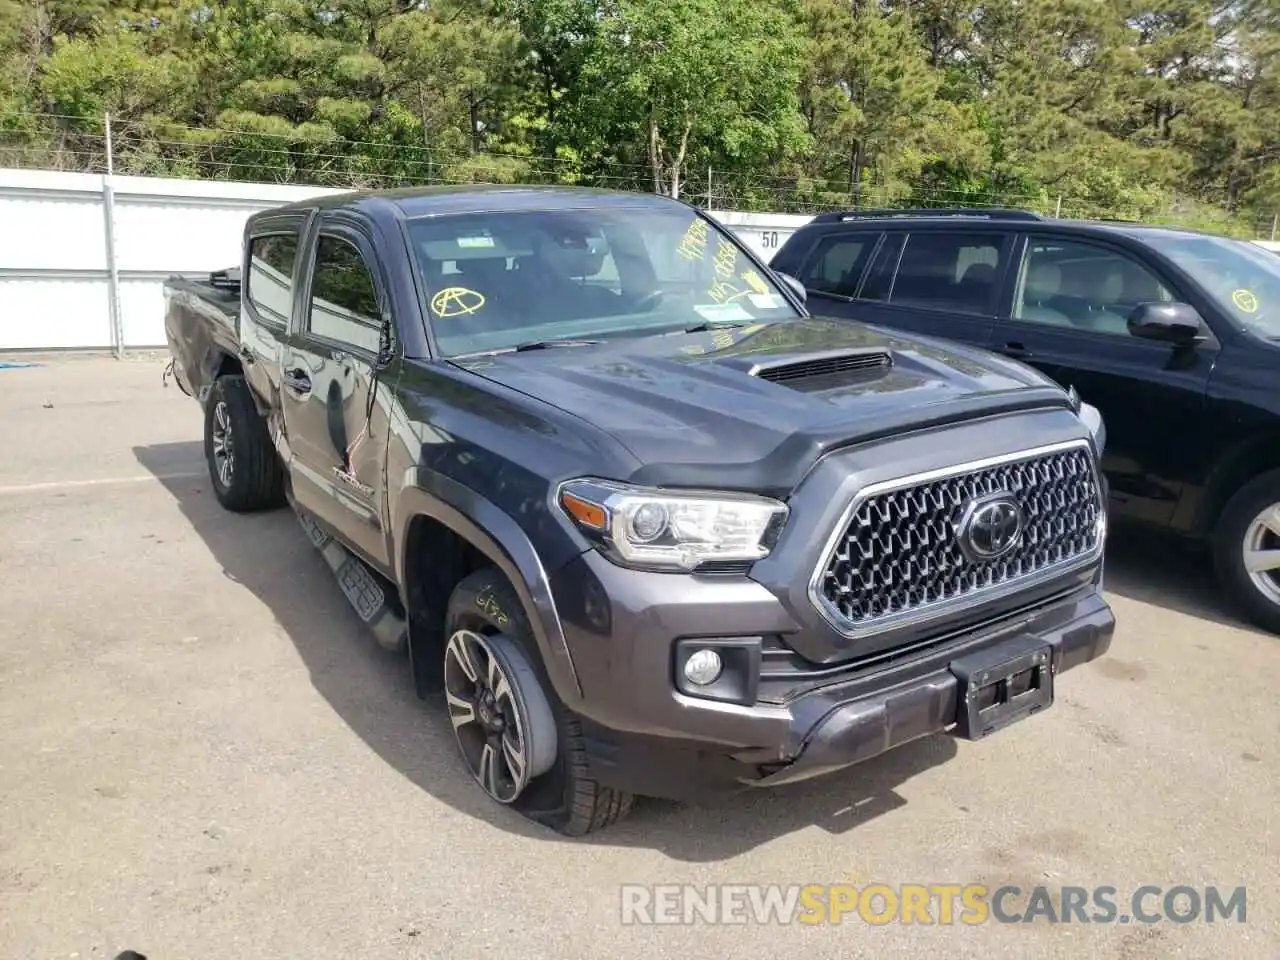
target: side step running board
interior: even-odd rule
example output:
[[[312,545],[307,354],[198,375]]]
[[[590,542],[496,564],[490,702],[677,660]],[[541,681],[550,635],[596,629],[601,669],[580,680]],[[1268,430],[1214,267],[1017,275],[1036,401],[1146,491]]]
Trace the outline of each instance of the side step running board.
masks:
[[[399,617],[389,602],[383,585],[366,564],[320,528],[313,519],[302,510],[295,510],[301,525],[309,538],[333,571],[339,586],[360,618],[372,631],[380,646],[392,652],[402,652],[408,647],[408,626],[405,620]]]

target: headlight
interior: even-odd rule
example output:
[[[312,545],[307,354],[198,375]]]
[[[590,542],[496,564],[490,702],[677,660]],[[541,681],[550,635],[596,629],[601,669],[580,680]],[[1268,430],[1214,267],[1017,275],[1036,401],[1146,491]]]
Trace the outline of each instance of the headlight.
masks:
[[[690,571],[709,561],[752,562],[768,556],[789,510],[782,502],[757,496],[725,492],[675,492],[592,479],[570,481],[561,486],[558,499],[562,509],[578,528],[597,542],[608,557],[623,565],[659,570]]]
[[[1105,424],[1099,410],[1088,403],[1081,403],[1076,416],[1086,425],[1093,437],[1099,458],[1102,456],[1106,442],[1106,433]]]

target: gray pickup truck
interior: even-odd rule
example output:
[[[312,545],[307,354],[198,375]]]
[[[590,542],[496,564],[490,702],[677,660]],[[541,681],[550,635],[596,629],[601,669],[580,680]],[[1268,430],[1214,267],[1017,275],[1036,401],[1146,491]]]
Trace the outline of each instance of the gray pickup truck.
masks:
[[[680,799],[795,781],[848,766],[935,731],[976,739],[1052,706],[1058,675],[1105,652],[1115,623],[1101,592],[1106,517],[1098,461],[1103,435],[1095,411],[1024,365],[977,350],[808,314],[796,282],[772,271],[712,220],[682,203],[651,196],[550,188],[466,188],[332,196],[256,214],[247,223],[241,267],[205,281],[174,279],[168,285],[166,326],[177,381],[202,404],[211,484],[224,507],[243,512],[291,504],[355,608],[386,647],[405,649],[419,694],[449,711],[462,761],[487,796],[561,832],[577,836],[623,817],[636,794]]]

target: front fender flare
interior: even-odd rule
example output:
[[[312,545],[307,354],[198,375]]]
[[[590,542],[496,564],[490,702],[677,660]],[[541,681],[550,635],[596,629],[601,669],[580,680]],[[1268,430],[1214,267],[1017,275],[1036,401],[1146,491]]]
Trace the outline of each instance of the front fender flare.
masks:
[[[397,498],[393,528],[396,535],[395,569],[397,582],[406,586],[408,530],[415,517],[426,516],[443,524],[484,554],[509,580],[520,599],[543,658],[545,669],[560,700],[572,708],[582,701],[582,690],[557,612],[546,569],[531,541],[515,520],[490,501],[452,479],[427,470],[411,469]]]

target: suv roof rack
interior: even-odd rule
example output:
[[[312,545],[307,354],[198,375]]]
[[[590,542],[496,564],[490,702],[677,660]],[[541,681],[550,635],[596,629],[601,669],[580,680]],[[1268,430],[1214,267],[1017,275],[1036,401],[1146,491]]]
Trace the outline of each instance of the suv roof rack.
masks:
[[[972,218],[1039,221],[1046,218],[1031,211],[1008,208],[883,208],[825,212],[814,217],[813,222],[843,222],[864,219],[907,218],[934,218],[957,217]]]

